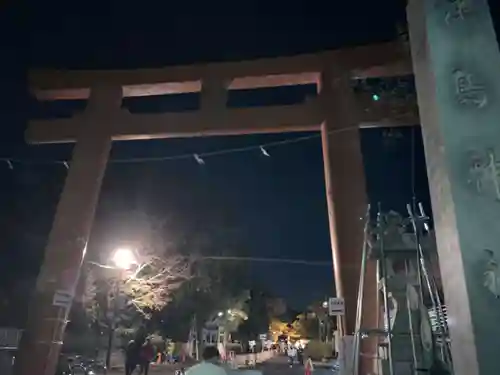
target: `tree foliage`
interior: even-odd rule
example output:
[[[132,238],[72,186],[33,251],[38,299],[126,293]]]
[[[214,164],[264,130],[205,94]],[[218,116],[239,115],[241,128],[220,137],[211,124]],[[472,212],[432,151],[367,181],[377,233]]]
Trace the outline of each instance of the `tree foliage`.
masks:
[[[134,278],[129,279],[121,288],[127,299],[126,307],[120,310],[125,313],[139,311],[151,319],[152,329],[157,328],[166,336],[175,340],[185,341],[195,319],[198,329],[218,311],[235,308],[235,300],[241,297],[242,293],[251,289],[246,264],[239,262],[212,260],[209,256],[220,256],[225,254],[244,255],[236,240],[238,232],[230,224],[217,222],[201,223],[191,222],[189,226],[174,218],[158,219],[142,212],[137,212],[132,216],[128,215],[114,216],[115,224],[101,227],[91,243],[101,244],[110,237],[131,239],[124,244],[136,248],[142,259],[141,266]],[[101,297],[94,300],[94,307],[97,306],[101,316],[106,316],[106,306],[110,305],[109,297],[112,293],[113,282],[97,284],[90,277],[91,285],[87,290],[98,289]],[[102,274],[96,279],[113,281],[113,277],[111,270],[94,268],[90,272],[95,275]],[[99,263],[105,263],[110,254],[99,250],[106,255],[95,261]],[[246,313],[246,306],[240,310]],[[96,317],[96,309],[91,313]]]
[[[100,326],[109,326],[110,321],[128,322],[141,319],[135,318],[138,312],[143,318],[149,319],[154,311],[160,310],[171,301],[173,292],[191,278],[191,260],[178,256],[174,256],[170,258],[163,258],[153,255],[147,257],[141,256],[142,261],[133,272],[124,273],[117,270],[100,268],[95,266],[87,270],[83,302],[87,312],[93,321],[98,322]]]
[[[291,323],[281,320],[275,317],[270,320],[269,330],[272,336],[274,341],[277,341],[280,336],[287,336],[293,339],[297,339],[297,338],[301,337],[300,328],[295,321]]]
[[[240,305],[238,301],[241,301],[244,292],[249,289],[245,269],[240,263],[223,263],[206,260],[196,262],[193,268],[193,277],[173,293],[172,302],[164,307],[162,311],[157,314],[156,321],[164,335],[174,340],[185,341],[195,320],[198,332],[206,322],[216,319],[218,311],[226,311]]]
[[[316,301],[308,307],[306,311],[296,314],[294,318],[288,321],[285,316],[273,317],[270,322],[269,330],[275,340],[280,336],[287,336],[293,339],[303,338],[312,339],[320,339],[320,336],[326,336],[328,333],[334,326],[332,319],[328,314],[328,310],[323,305],[323,301]]]
[[[134,306],[137,310],[144,314],[153,310],[161,310],[165,305],[171,301],[173,292],[179,288],[182,284],[191,278],[191,260],[187,258],[179,256],[172,256],[167,258],[150,255],[147,260],[143,258],[143,262],[131,276],[122,281],[121,289],[128,302]]]
[[[238,330],[238,337],[241,341],[246,342],[250,340],[257,340],[260,334],[265,334],[268,332],[271,319],[275,313],[280,311],[281,306],[277,306],[275,299],[260,290],[254,289],[250,292],[250,297],[247,302],[248,319],[242,322]]]
[[[107,253],[96,261],[89,260],[82,274],[82,301],[89,316],[99,327],[107,327],[112,322],[118,322],[120,327],[124,329],[141,324],[145,318],[149,319],[155,311],[163,309],[172,299],[174,292],[191,279],[193,259],[182,255],[176,248],[172,236],[169,237],[168,222],[164,220],[159,220],[143,215],[138,215],[133,222],[131,233],[132,240],[124,244],[135,253],[136,263],[130,271],[124,271],[113,268],[108,259],[112,257],[111,253]]]

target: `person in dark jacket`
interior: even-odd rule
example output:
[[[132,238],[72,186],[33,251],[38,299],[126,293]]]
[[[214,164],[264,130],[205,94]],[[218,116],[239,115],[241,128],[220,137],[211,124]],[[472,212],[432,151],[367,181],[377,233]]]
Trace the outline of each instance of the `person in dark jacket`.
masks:
[[[155,349],[150,340],[151,339],[146,339],[146,340],[140,349],[139,356],[140,374],[148,375],[150,363],[154,359],[155,355]]]
[[[140,363],[140,351],[141,347],[136,340],[131,340],[127,345],[125,352],[125,375],[132,375],[133,372]]]

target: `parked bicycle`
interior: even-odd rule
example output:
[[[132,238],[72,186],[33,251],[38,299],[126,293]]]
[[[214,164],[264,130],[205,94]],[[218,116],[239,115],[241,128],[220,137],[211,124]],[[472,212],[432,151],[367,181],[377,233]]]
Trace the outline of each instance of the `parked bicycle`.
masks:
[[[79,356],[75,356],[77,357],[67,359],[67,366],[62,367],[64,372],[60,373],[62,375],[104,375],[106,372],[106,366],[102,362],[91,359],[86,358]]]

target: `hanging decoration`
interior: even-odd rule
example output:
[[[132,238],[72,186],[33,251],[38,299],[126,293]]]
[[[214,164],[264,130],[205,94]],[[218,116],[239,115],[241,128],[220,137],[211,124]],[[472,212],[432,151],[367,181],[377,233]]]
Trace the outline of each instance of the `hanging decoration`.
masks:
[[[263,155],[267,157],[270,157],[270,155],[263,146],[260,146],[260,150]]]
[[[204,165],[205,163],[205,162],[198,154],[194,154],[194,158],[199,165]]]

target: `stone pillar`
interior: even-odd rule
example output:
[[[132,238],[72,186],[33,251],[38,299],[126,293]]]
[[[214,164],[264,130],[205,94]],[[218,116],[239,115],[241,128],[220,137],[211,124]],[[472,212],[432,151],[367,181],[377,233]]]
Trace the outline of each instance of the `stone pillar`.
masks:
[[[92,91],[86,110],[83,115],[75,117],[74,121],[80,122],[80,133],[73,151],[72,160],[57,209],[45,252],[44,262],[38,277],[33,302],[15,363],[15,375],[53,375],[63,341],[68,314],[70,309],[84,258],[100,190],[111,146],[111,133],[112,115],[116,114],[121,103],[121,90],[113,90],[100,89]]]
[[[338,354],[339,375],[353,375],[353,352],[354,337],[351,335],[344,335],[340,340]]]
[[[452,353],[456,375],[500,375],[500,361],[497,354],[500,343],[500,299],[496,298],[495,288],[485,288],[484,272],[488,271],[492,281],[500,281],[495,261],[500,261],[500,62],[500,56],[487,0],[411,0],[407,11],[409,23],[412,55],[424,141],[443,287],[450,328]]]
[[[354,334],[362,250],[364,238],[364,218],[368,204],[359,132],[359,124],[356,117],[357,110],[353,91],[350,85],[349,76],[343,72],[328,70],[322,74],[320,85],[320,96],[325,116],[325,120],[321,127],[327,200],[332,252],[337,296],[345,299],[346,312],[340,328],[343,336]],[[377,328],[377,303],[376,264],[369,260],[364,292],[363,327],[370,328]],[[365,373],[372,369],[370,356],[375,356],[377,346],[364,344],[361,349],[366,355],[363,366]]]

